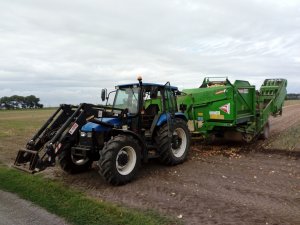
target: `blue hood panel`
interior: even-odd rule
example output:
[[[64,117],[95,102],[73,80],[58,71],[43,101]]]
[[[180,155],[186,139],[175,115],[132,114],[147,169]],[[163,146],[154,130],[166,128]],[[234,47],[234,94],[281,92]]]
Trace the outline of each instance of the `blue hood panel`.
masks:
[[[111,128],[100,125],[95,123],[89,122],[82,126],[81,131],[86,132],[90,132],[94,130],[96,132],[102,132],[109,131]],[[119,118],[97,118],[95,119],[106,123],[108,123],[117,126],[121,125],[121,122]]]

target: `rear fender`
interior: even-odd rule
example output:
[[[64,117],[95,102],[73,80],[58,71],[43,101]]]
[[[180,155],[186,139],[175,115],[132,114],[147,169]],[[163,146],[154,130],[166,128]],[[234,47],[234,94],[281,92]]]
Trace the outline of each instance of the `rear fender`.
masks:
[[[181,112],[176,112],[175,114],[175,118],[178,118],[184,120],[186,123],[188,120],[185,114]]]
[[[164,113],[160,115],[160,117],[157,122],[156,126],[159,127],[165,123],[166,123],[168,118],[170,118],[170,114],[168,113]],[[187,122],[188,121],[184,113],[178,112],[175,113],[175,118],[178,118],[183,120]]]

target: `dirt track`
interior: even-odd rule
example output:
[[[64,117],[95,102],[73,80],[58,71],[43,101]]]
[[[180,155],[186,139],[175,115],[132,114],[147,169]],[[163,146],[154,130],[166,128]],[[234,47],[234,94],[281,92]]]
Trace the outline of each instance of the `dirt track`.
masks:
[[[61,170],[55,170],[51,176],[62,179],[66,182],[83,190],[92,196],[128,206],[159,211],[172,217],[182,217],[183,224],[300,224],[300,170],[299,155],[279,154],[275,151],[263,151],[259,149],[264,143],[260,141],[254,145],[239,147],[241,143],[217,143],[213,146],[201,144],[193,146],[188,161],[181,165],[173,167],[166,167],[154,160],[143,166],[136,180],[124,186],[114,187],[107,185],[99,176],[95,167],[87,173],[72,176],[64,174]],[[272,131],[270,142],[281,132],[295,123],[295,121],[300,121],[300,105],[285,108],[282,116],[271,120]]]

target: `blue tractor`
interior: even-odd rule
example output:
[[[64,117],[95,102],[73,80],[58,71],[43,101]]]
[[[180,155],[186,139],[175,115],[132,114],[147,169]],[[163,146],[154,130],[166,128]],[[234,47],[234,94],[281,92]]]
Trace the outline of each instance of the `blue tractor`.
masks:
[[[26,148],[19,150],[14,166],[19,169],[34,173],[43,170],[49,166],[55,165],[56,158],[63,170],[69,173],[76,173],[86,171],[91,167],[94,161],[98,161],[99,172],[106,181],[114,185],[122,185],[132,180],[136,175],[142,162],[147,162],[149,158],[159,158],[165,165],[175,165],[183,162],[187,158],[190,142],[190,136],[185,115],[178,111],[176,96],[181,94],[176,87],[171,86],[168,81],[165,85],[148,83],[143,83],[140,77],[137,83],[116,86],[116,90],[107,95],[106,88],[102,90],[101,95],[102,101],[108,101],[114,95],[113,104],[97,105],[83,103],[78,106],[62,105],[49,119],[27,144]],[[39,152],[44,152],[41,157]]]

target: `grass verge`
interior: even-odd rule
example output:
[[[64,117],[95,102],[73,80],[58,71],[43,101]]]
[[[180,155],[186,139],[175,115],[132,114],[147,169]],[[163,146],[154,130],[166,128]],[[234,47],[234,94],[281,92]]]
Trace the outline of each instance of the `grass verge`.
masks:
[[[110,203],[95,200],[87,197],[82,193],[71,189],[58,182],[48,180],[39,175],[29,175],[0,165],[0,189],[18,194],[22,198],[30,201],[44,208],[50,212],[64,218],[69,222],[76,225],[80,225],[87,224],[91,225],[96,224],[114,225],[127,224],[137,225],[144,224],[176,224],[176,221],[172,221],[171,219],[164,217],[153,212],[144,212],[132,209],[128,209],[114,205]]]

